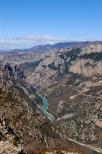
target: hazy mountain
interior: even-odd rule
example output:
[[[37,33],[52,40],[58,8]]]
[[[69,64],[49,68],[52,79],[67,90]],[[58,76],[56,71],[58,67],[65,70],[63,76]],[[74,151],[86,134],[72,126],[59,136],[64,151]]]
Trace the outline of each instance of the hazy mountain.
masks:
[[[59,48],[57,49],[64,48],[83,48],[91,44],[102,44],[102,41],[78,41],[80,42],[76,41],[71,41],[73,42],[61,42],[51,45],[52,44],[38,45],[28,49],[16,49],[8,51],[0,51],[1,54],[11,54],[9,53],[15,54],[19,53],[20,54],[24,54],[25,53],[26,54],[28,52],[33,52],[41,54],[43,54],[48,52],[52,49],[54,49]]]
[[[48,52],[49,50],[52,46],[53,45],[48,44],[46,45],[39,45],[32,48],[30,48],[30,50],[28,51],[30,51],[42,54]]]
[[[52,48],[79,48],[84,47],[90,44],[92,42],[87,41],[83,42],[76,42],[72,41],[74,42],[63,42],[57,43],[52,46]]]

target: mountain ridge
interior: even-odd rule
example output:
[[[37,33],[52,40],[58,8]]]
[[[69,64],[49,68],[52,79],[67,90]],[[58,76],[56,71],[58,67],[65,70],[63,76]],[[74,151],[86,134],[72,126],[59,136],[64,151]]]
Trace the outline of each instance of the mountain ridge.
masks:
[[[4,54],[8,53],[12,52],[13,53],[18,52],[23,53],[24,52],[28,52],[32,51],[36,53],[37,52],[46,53],[47,51],[47,50],[55,48],[79,48],[77,47],[81,48],[87,46],[91,44],[99,44],[97,43],[102,44],[102,41],[72,41],[66,42],[68,41],[64,42],[59,42],[52,45],[53,44],[38,45],[36,45],[33,47],[25,49],[17,49],[7,50],[9,51],[6,50]],[[0,53],[2,53],[3,55],[3,51],[1,49]]]

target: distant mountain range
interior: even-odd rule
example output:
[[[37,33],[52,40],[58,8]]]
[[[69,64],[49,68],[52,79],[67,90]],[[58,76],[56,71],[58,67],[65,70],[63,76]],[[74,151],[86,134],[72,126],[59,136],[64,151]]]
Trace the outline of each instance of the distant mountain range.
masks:
[[[60,48],[58,49],[63,48],[83,48],[91,44],[102,44],[102,41],[73,41],[71,42],[60,42],[52,45],[50,44],[42,45],[38,45],[28,49],[16,49],[8,51],[4,51],[6,52],[2,51],[4,50],[0,51],[0,53],[4,54],[7,53],[5,54],[10,53],[12,52],[13,53],[17,53],[21,54],[27,52],[33,52],[41,54],[42,54],[49,52],[51,49]]]

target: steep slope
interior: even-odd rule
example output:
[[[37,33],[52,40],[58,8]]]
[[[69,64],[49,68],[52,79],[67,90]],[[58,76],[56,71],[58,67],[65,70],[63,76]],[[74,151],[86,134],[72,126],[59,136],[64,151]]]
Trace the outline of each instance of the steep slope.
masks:
[[[29,49],[31,50],[29,51],[37,53],[42,54],[49,52],[50,49],[52,45],[48,44],[44,45],[39,45]]]
[[[3,55],[2,54],[2,59],[3,63],[19,64],[29,62],[29,63],[33,61],[39,60],[40,55],[39,55],[35,53],[25,53],[27,52],[19,54],[19,52],[17,53],[13,52],[15,53],[11,53]]]
[[[64,95],[62,98],[63,101],[59,101],[57,112],[58,121],[60,122],[63,127],[63,131],[67,133],[68,136],[77,139],[75,140],[79,140],[84,143],[90,143],[94,145],[94,143],[98,146],[102,148],[102,135],[101,137],[102,131],[102,126],[101,128],[102,120],[101,122],[102,118],[101,112],[102,108],[102,81],[101,83],[102,78],[99,80],[93,80],[83,77],[85,78],[79,77],[81,76],[76,76],[76,78],[72,76],[71,79],[68,80],[65,86],[59,88],[63,91],[62,97]]]
[[[36,129],[37,125],[41,125],[43,121],[42,122],[43,116],[43,115],[37,107],[35,102],[28,96],[27,89],[26,89],[18,84],[13,83],[11,80],[8,82],[4,81],[3,85],[1,85],[0,92],[0,110],[6,113],[6,115],[10,121],[10,125],[15,128],[20,137],[24,136],[23,137],[23,138],[26,142],[27,139],[31,139],[31,136],[33,141],[34,139],[32,135],[34,135],[34,132],[36,132]],[[38,135],[39,135],[39,130],[38,133],[37,131]],[[20,112],[17,112],[18,111]]]
[[[41,111],[42,110],[39,110],[34,102],[28,95],[27,91],[28,91],[29,88],[29,94],[31,93],[31,90],[29,86],[25,89],[26,85],[22,85],[18,83],[11,80],[7,81],[4,78],[3,82],[4,83],[0,82],[0,112],[1,114],[0,119],[1,117],[0,124],[0,151],[2,154],[4,153],[13,153],[17,154],[20,149],[21,151],[21,147],[23,146],[26,153],[30,154],[31,153],[38,153],[43,150],[46,149],[50,149],[52,150],[56,148],[56,149],[60,147],[60,151],[66,144],[66,141],[53,124],[48,120],[46,118]],[[72,151],[70,146],[69,149]],[[62,142],[62,138],[63,140],[63,145]],[[76,150],[75,148],[74,151]],[[4,151],[5,148],[5,152]]]
[[[51,52],[45,55],[42,59],[42,60],[34,71],[31,71],[30,74],[28,72],[27,76],[27,80],[32,84],[42,88],[47,88],[56,82],[56,79],[60,78],[61,75],[65,75],[71,73],[73,73],[92,77],[93,76],[101,76],[102,74],[101,68],[102,66],[102,44],[97,42],[95,42],[90,44],[84,48],[80,48],[66,49],[68,48],[62,49],[63,48],[54,50]]]
[[[100,153],[100,149],[89,147],[86,146],[76,142],[66,137],[66,135],[63,131],[62,127],[57,121],[53,123],[53,122],[49,121],[46,117],[41,111],[36,104],[31,98],[33,91],[32,93],[32,88],[28,85],[23,84],[16,81],[3,79],[3,82],[0,82],[0,150],[1,154],[17,154],[21,149],[23,147],[25,153],[29,154],[33,153],[36,154],[40,152],[45,153],[49,151],[51,151],[57,153],[63,151],[69,151],[75,153],[83,154],[86,153],[88,154],[93,152],[96,151],[96,153]],[[39,102],[38,103],[40,106]]]
[[[66,136],[74,139],[78,141],[102,148],[102,120],[101,110],[102,106],[102,91],[101,93],[102,85],[102,43],[96,43],[92,45],[89,44],[87,47],[81,49],[79,48],[69,49],[59,50],[57,52],[53,52],[46,55],[43,60],[38,66],[35,71],[30,74],[27,79],[30,83],[35,85],[41,92],[47,96],[49,103],[49,111],[54,115],[55,115],[58,121],[61,125]]]

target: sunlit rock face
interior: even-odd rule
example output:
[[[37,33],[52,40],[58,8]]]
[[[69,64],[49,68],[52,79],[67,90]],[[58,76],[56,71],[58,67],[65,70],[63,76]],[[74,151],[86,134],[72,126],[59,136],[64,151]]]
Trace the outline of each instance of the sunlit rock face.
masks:
[[[77,59],[74,64],[70,67],[70,72],[76,73],[84,75],[88,77],[88,76],[92,77],[90,76],[95,76],[100,75],[101,77],[102,73],[102,69],[101,71],[102,65],[102,61],[96,62],[92,61],[94,60],[86,59]]]
[[[83,50],[82,54],[88,53],[86,54],[95,53],[97,52],[98,53],[102,52],[102,43],[94,43],[96,44],[91,44],[87,46],[84,48],[83,49]]]

